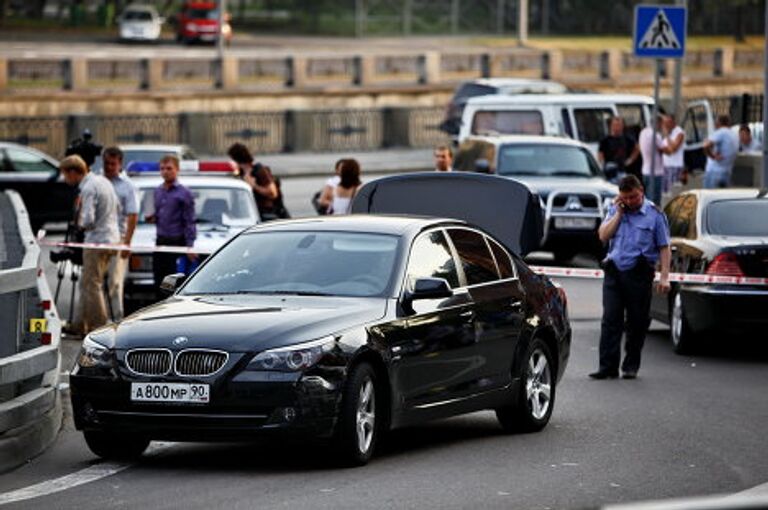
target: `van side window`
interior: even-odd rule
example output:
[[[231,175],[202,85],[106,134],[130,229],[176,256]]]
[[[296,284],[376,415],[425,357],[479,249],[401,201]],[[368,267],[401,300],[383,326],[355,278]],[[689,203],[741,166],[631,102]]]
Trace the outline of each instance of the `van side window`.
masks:
[[[519,134],[540,135],[544,135],[544,125],[542,116],[539,111],[524,111],[520,110],[512,111],[479,111],[475,113],[472,125],[472,134],[483,135],[508,134]]]
[[[613,115],[613,110],[606,108],[581,108],[573,110],[579,140],[586,143],[593,143],[598,142],[603,138],[608,135],[608,128],[610,119]]]
[[[565,135],[570,138],[574,138],[573,129],[571,122],[570,116],[567,108],[562,108],[561,110],[562,122]]]
[[[617,109],[618,115],[624,119],[625,123],[625,134],[630,136],[636,140],[638,140],[640,131],[645,127],[645,119],[643,113],[643,105],[637,104],[625,104],[621,105],[617,105]]]

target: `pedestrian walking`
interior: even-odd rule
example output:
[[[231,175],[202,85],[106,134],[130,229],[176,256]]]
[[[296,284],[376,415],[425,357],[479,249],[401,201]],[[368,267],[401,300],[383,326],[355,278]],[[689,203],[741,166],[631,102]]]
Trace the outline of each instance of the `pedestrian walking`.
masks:
[[[738,152],[738,144],[737,137],[730,131],[730,117],[726,115],[719,115],[716,120],[714,133],[705,141],[703,146],[707,159],[704,178],[704,188],[724,188],[729,185],[733,166]]]
[[[353,200],[361,183],[360,177],[361,171],[359,163],[353,158],[342,160],[340,171],[340,183],[334,188],[333,199],[331,207],[331,214],[338,215],[349,214]]]
[[[160,161],[160,172],[164,182],[154,192],[154,212],[146,219],[156,224],[156,246],[175,246],[191,248],[194,244],[196,237],[194,198],[189,190],[178,182],[179,160],[175,155],[166,155]],[[153,255],[153,274],[158,300],[164,296],[160,291],[160,285],[164,277],[177,272],[177,260],[179,255],[175,253],[163,253],[155,251]],[[197,254],[187,253],[186,256],[191,263],[197,259]]]
[[[117,196],[119,205],[118,220],[118,227],[121,244],[130,246],[137,223],[139,210],[138,201],[138,194],[135,186],[123,171],[123,151],[114,145],[105,149],[102,155],[104,175],[111,183]],[[124,282],[129,260],[130,250],[122,250],[111,259],[109,270],[108,298],[113,321],[120,321],[124,315],[124,305],[123,298]]]
[[[339,184],[341,179],[340,174],[342,165],[345,159],[339,159],[334,166],[334,175],[328,178],[325,183],[317,198],[315,207],[319,215],[325,215],[330,213],[330,209],[333,201],[334,190]]]
[[[654,130],[652,126],[647,126],[641,130],[638,142],[639,150],[642,156],[642,172],[643,184],[645,192],[652,190],[651,200],[658,206],[661,202],[661,197],[663,182],[663,170],[662,147],[663,141],[660,133],[661,123],[661,115],[656,120],[657,131],[654,141]]]
[[[446,145],[438,145],[434,150],[433,154],[434,158],[435,171],[444,172],[449,172],[453,171],[453,153],[451,148]]]
[[[269,221],[279,218],[279,212],[276,207],[276,203],[280,197],[279,191],[269,167],[254,162],[253,156],[249,149],[242,143],[236,143],[229,147],[227,154],[237,164],[242,178],[251,186],[262,221]]]
[[[612,182],[616,182],[622,177],[624,173],[628,173],[635,162],[639,157],[639,151],[636,150],[636,143],[634,139],[625,133],[625,123],[623,117],[615,116],[610,120],[609,134],[599,142],[598,159],[601,165],[606,171],[606,175]]]
[[[748,124],[742,124],[739,128],[739,152],[762,152],[762,144],[752,136],[751,130]]]
[[[91,173],[85,161],[79,155],[69,155],[62,160],[59,167],[67,184],[79,187],[79,206],[76,216],[76,226],[84,231],[84,243],[116,244],[119,240],[118,221],[118,200],[113,187],[105,177]],[[80,302],[82,326],[74,328],[86,334],[107,323],[108,319],[106,302],[104,294],[104,284],[110,262],[114,252],[104,249],[86,249],[83,253],[83,259],[81,279],[81,298]]]
[[[669,246],[670,233],[665,215],[659,208],[645,197],[642,185],[635,176],[627,175],[619,182],[619,193],[598,231],[601,241],[609,244],[608,254],[603,262],[604,271],[603,294],[603,312],[599,350],[599,370],[588,375],[594,379],[618,378],[620,365],[622,337],[626,332],[625,353],[621,368],[625,379],[635,379],[641,365],[641,353],[650,319],[650,306],[656,263],[660,264],[661,278],[656,288],[661,292],[669,292],[669,273],[671,253]]]
[[[664,173],[664,181],[663,192],[669,192],[674,184],[683,180],[684,164],[685,132],[681,127],[676,124],[676,117],[672,114],[663,116],[662,127],[662,158]]]

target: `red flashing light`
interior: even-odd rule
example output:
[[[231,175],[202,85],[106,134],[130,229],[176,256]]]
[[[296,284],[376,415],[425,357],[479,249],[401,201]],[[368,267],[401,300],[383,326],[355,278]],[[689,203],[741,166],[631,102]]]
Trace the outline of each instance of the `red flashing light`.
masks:
[[[237,165],[232,161],[205,161],[199,163],[199,172],[220,172],[233,173],[233,174],[237,172]]]
[[[722,252],[715,257],[706,269],[706,274],[713,275],[739,277],[743,277],[745,275],[738,262],[738,258],[734,253],[728,252]]]
[[[44,310],[50,310],[51,308],[51,301],[49,300],[45,300],[40,302],[40,307]]]
[[[43,345],[50,345],[52,342],[52,334],[49,332],[45,332],[41,334],[40,343]]]

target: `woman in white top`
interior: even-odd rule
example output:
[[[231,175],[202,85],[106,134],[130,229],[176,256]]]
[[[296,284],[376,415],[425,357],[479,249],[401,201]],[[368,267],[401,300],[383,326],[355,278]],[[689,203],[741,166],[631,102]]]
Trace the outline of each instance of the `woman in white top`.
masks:
[[[331,214],[338,215],[349,214],[351,209],[351,203],[361,183],[360,176],[361,171],[359,163],[354,159],[345,159],[340,162],[340,182],[333,190],[333,195],[331,207]]]
[[[319,209],[319,214],[330,214],[330,210],[333,200],[334,190],[340,181],[340,174],[341,166],[345,159],[339,159],[334,166],[334,175],[328,178],[325,183],[319,198],[318,199],[318,204],[322,210]]]
[[[685,139],[685,131],[679,126],[676,123],[674,115],[665,115],[662,126],[663,136],[662,154],[664,171],[664,187],[663,191],[668,192],[671,188],[673,184],[683,179]]]

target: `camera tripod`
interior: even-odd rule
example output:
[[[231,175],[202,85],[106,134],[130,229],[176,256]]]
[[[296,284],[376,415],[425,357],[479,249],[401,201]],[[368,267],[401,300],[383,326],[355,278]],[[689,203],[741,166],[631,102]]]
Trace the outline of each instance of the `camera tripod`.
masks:
[[[54,301],[58,307],[59,295],[62,287],[62,283],[66,276],[68,267],[70,267],[70,278],[71,284],[69,305],[67,325],[71,327],[74,321],[75,301],[76,293],[82,270],[82,266],[69,260],[64,260],[57,263],[57,283],[54,297]],[[116,321],[108,284],[109,274],[105,275],[102,289],[111,321]]]

